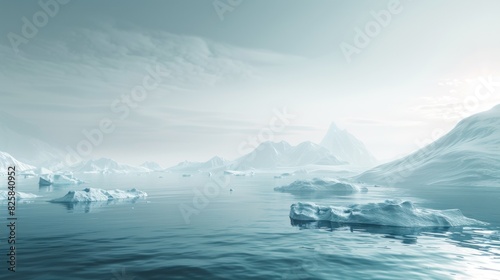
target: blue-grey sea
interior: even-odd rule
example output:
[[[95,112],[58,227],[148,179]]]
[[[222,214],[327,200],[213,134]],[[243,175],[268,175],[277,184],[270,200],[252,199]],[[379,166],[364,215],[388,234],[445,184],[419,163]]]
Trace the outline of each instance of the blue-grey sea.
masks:
[[[60,187],[38,187],[38,178],[18,178],[17,190],[42,196],[32,201],[17,204],[17,271],[13,273],[7,270],[6,255],[2,251],[0,279],[41,279],[45,280],[96,279],[136,280],[142,279],[500,279],[500,188],[419,186],[407,186],[402,188],[370,187],[368,192],[345,196],[304,196],[275,192],[272,188],[290,183],[295,179],[328,176],[332,174],[307,174],[276,179],[273,174],[258,174],[250,176],[209,177],[206,173],[194,174],[191,178],[169,173],[105,175],[74,174],[86,181],[84,185]],[[395,198],[410,200],[420,206],[436,209],[459,208],[466,216],[488,222],[489,226],[479,227],[416,229],[373,226],[340,226],[328,223],[292,223],[289,217],[291,203],[309,201],[324,205],[346,205],[356,203],[379,202]],[[134,188],[147,192],[149,197],[132,202],[100,203],[72,205],[49,203],[51,199],[64,196],[69,190],[80,190],[86,187],[123,190]],[[7,227],[3,225],[1,250],[7,252]],[[7,224],[7,204],[0,213],[0,223]]]

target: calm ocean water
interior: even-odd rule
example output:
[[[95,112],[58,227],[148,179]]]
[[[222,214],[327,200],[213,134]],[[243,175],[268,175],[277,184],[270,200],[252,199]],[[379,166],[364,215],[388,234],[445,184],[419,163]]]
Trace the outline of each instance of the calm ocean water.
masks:
[[[193,207],[193,198],[197,198],[211,179],[205,173],[183,178],[180,174],[155,173],[146,175],[88,175],[76,176],[89,182],[85,185],[56,188],[39,188],[36,178],[18,180],[18,191],[33,193],[44,196],[31,203],[25,203],[18,206],[17,248],[18,260],[16,273],[7,272],[6,255],[2,254],[0,279],[117,279],[392,279],[500,279],[500,188],[450,190],[442,188],[407,191],[373,187],[366,193],[338,197],[302,197],[273,191],[274,187],[288,183],[300,177],[274,179],[272,174],[260,174],[253,177],[231,177],[228,185],[206,200],[195,199],[201,210],[191,215],[187,223],[178,206]],[[319,204],[344,205],[355,203],[378,202],[394,198],[408,199],[421,205],[437,209],[460,208],[466,216],[489,222],[490,226],[479,228],[446,228],[426,230],[379,227],[337,227],[328,223],[292,224],[288,216],[290,204],[300,201],[311,201]],[[134,187],[149,193],[149,198],[131,203],[78,205],[72,206],[49,203],[50,199],[63,196],[69,189],[83,189],[84,187],[129,189]],[[2,237],[1,250],[7,252],[7,241]],[[0,217],[6,225],[6,208]],[[7,236],[7,231],[3,225],[3,236]]]

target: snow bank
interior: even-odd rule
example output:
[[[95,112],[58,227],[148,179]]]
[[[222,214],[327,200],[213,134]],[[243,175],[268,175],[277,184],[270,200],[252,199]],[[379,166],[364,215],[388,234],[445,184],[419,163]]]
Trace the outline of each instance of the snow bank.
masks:
[[[454,226],[486,225],[486,223],[463,216],[460,210],[456,209],[444,210],[435,210],[417,207],[409,201],[397,201],[387,200],[382,203],[357,204],[346,207],[326,206],[319,206],[313,203],[299,203],[291,205],[290,216],[291,220],[308,221],[327,221],[346,224],[355,224],[374,225],[404,227],[431,227]]]
[[[476,114],[462,120],[448,133],[436,141],[409,155],[402,158],[376,167],[357,176],[356,179],[366,182],[389,185],[414,186],[426,185],[449,186],[498,186],[500,165],[500,104],[488,111]]]
[[[326,179],[315,178],[311,180],[297,180],[289,185],[274,188],[275,191],[291,193],[299,193],[322,192],[326,192],[340,194],[350,194],[354,193],[367,191],[367,189],[354,184],[349,183],[340,181],[335,179]]]
[[[18,200],[27,199],[33,199],[39,197],[38,195],[32,194],[30,193],[16,192],[16,197]],[[8,196],[8,191],[0,191],[0,201],[3,200],[7,200]]]
[[[146,197],[147,193],[138,190],[134,188],[130,190],[124,191],[119,189],[107,191],[107,190],[92,188],[86,188],[81,191],[69,191],[64,197],[52,200],[51,202],[69,203],[86,202],[108,201],[115,200],[132,200]]]
[[[18,173],[26,171],[32,169],[36,168],[35,167],[19,161],[9,154],[5,152],[0,151],[0,176],[2,176],[6,174],[9,167],[11,166],[15,166],[16,168],[16,172]]]

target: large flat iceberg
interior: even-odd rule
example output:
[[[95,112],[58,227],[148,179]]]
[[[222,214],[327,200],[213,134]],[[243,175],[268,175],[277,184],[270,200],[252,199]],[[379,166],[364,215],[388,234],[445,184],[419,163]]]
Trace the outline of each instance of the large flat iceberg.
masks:
[[[90,202],[94,202],[118,200],[133,200],[146,197],[147,193],[136,189],[126,190],[127,191],[117,189],[115,190],[107,190],[92,188],[86,188],[81,191],[70,191],[63,197],[57,199],[51,200],[51,202],[66,203]]]
[[[403,227],[444,227],[461,226],[486,225],[486,223],[463,216],[460,210],[456,209],[444,210],[436,210],[417,207],[409,201],[387,200],[385,202],[379,203],[357,204],[346,207],[336,206],[320,206],[313,203],[297,203],[291,205],[290,216],[291,220],[306,221],[327,221],[344,224],[373,225]]]
[[[355,184],[349,183],[334,179],[326,179],[315,178],[310,180],[297,180],[292,183],[288,185],[274,188],[275,191],[290,193],[302,193],[323,192],[327,192],[337,194],[350,194],[354,193],[367,191],[366,187],[361,187]]]

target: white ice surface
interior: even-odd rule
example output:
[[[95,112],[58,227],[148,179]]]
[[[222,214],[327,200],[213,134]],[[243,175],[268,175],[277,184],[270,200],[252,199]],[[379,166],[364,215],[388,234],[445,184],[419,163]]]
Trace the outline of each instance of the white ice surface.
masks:
[[[18,173],[26,171],[32,169],[36,168],[28,164],[21,162],[8,153],[0,151],[0,175],[6,175],[8,167],[15,166],[16,170],[16,173]]]
[[[488,111],[476,114],[462,120],[449,132],[441,138],[411,154],[402,158],[376,167],[356,177],[357,180],[379,184],[408,186],[409,185],[437,185],[466,186],[490,186],[497,187],[500,179],[500,133],[500,105],[497,106]]]
[[[417,207],[409,201],[387,200],[384,202],[352,205],[347,207],[337,206],[320,206],[313,203],[297,203],[291,205],[290,214],[290,218],[294,220],[307,221],[328,221],[345,224],[357,224],[404,227],[428,227],[461,226],[486,225],[486,223],[463,216],[460,210],[456,209],[444,210],[436,210]]]

